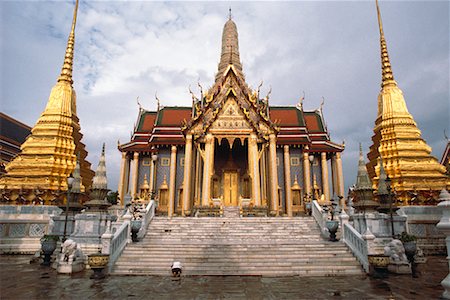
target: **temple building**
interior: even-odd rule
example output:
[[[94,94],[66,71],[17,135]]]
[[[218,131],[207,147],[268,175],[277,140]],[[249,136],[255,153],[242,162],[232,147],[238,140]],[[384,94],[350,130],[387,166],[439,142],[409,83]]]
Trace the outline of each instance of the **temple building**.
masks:
[[[237,26],[230,16],[223,29],[221,55],[215,82],[209,90],[200,92],[199,96],[192,94],[192,107],[161,107],[158,102],[157,111],[148,111],[140,107],[136,124],[130,141],[117,146],[122,153],[121,169],[118,190],[122,203],[128,192],[134,200],[149,191],[158,198],[158,211],[170,215],[192,215],[199,207],[249,207],[265,209],[271,216],[286,215],[291,216],[304,211],[304,203],[313,199],[328,201],[333,194],[344,197],[344,183],[341,156],[344,146],[331,141],[321,109],[304,111],[301,99],[297,106],[269,106],[269,94],[262,98],[258,90],[251,89],[246,82],[240,58]]]
[[[94,174],[90,167],[91,165],[86,159],[87,153],[85,146],[81,141],[82,136],[76,110],[76,95],[73,86],[72,72],[75,37],[75,29],[78,5],[78,1],[76,1],[71,29],[68,40],[62,70],[56,84],[52,89],[45,109],[32,129],[31,133],[21,147],[21,153],[5,166],[6,174],[0,178],[1,201],[22,204],[32,204],[38,197],[40,203],[51,204],[60,204],[67,190],[67,178],[75,169],[77,157],[79,157],[80,169],[82,180],[82,191],[90,188]]]
[[[428,198],[432,196],[437,196],[442,189],[450,187],[450,180],[446,173],[446,168],[440,164],[436,158],[431,155],[431,149],[423,139],[415,121],[408,111],[402,92],[394,79],[382,25],[378,1],[376,2],[380,35],[381,51],[382,75],[381,89],[378,99],[378,111],[372,138],[373,143],[367,156],[369,160],[367,167],[369,174],[372,179],[374,189],[377,189],[380,171],[380,157],[387,175],[392,181],[392,187],[396,194],[397,198],[405,204],[410,199],[412,194],[422,194],[423,198]]]
[[[31,131],[31,127],[1,112],[0,113],[0,176],[5,173],[5,164],[9,162],[21,151],[20,148],[21,144],[24,142]]]

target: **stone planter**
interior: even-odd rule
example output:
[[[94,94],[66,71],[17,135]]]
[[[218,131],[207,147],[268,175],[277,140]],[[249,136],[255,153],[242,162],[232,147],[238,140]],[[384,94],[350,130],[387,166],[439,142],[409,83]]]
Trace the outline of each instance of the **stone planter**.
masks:
[[[55,239],[48,239],[44,237],[41,241],[41,249],[44,254],[44,260],[41,265],[46,266],[50,266],[51,262],[51,256],[55,250],[57,245],[57,240]]]
[[[374,254],[376,255],[368,255],[368,260],[369,264],[376,268],[386,269],[388,266],[390,262],[390,260],[389,256],[383,255],[379,254],[381,255]]]
[[[142,220],[132,220],[130,221],[131,231],[132,241],[134,242],[138,242],[138,238],[137,235],[142,225]]]
[[[88,263],[90,267],[94,272],[94,274],[89,278],[94,279],[101,279],[105,277],[105,275],[103,271],[106,266],[108,265],[109,259],[109,254],[108,254],[94,253],[96,254],[92,254],[88,255]]]
[[[336,220],[327,220],[326,223],[326,227],[328,230],[330,234],[330,236],[329,240],[333,242],[339,241],[336,238],[336,234],[339,224],[340,223]]]

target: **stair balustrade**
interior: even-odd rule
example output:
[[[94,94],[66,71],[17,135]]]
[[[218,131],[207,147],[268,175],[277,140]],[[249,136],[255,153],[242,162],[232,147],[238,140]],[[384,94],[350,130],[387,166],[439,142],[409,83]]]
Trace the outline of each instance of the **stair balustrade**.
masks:
[[[322,236],[327,239],[329,238],[329,232],[326,226],[326,221],[328,217],[328,212],[325,211],[316,200],[312,200],[312,215],[317,223],[319,225]]]
[[[352,252],[353,254],[358,260],[367,274],[369,272],[368,251],[368,244],[366,238],[362,235],[349,223],[344,223],[343,228],[344,242]]]
[[[102,254],[110,254],[108,266],[109,272],[123,251],[126,245],[131,242],[131,227],[130,223],[131,219],[131,214],[128,210],[122,217],[120,221],[115,224],[108,226],[107,230],[102,236]],[[147,231],[148,225],[155,215],[156,204],[154,200],[151,200],[145,208],[140,211],[142,219],[142,224],[141,228],[138,233],[138,238],[143,238]],[[111,226],[118,229],[111,231]]]

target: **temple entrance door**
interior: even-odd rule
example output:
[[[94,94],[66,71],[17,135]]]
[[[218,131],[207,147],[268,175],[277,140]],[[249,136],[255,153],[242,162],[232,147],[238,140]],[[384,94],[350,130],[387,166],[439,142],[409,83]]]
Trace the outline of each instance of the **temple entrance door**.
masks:
[[[236,171],[224,171],[223,176],[223,192],[224,198],[223,200],[224,206],[238,206],[238,172]]]

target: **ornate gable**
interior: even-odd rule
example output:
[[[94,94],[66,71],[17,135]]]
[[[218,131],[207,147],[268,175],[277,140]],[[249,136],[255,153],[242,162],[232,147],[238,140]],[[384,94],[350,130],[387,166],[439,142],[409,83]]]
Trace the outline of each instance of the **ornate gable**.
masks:
[[[216,81],[215,85],[195,104],[195,116],[184,128],[185,133],[189,132],[193,134],[196,139],[203,137],[208,132],[220,135],[247,135],[255,131],[259,137],[264,139],[268,139],[268,134],[275,131],[273,125],[267,116],[267,102],[258,99],[258,95],[249,88],[243,79],[235,69],[230,65],[224,73],[221,80]]]

